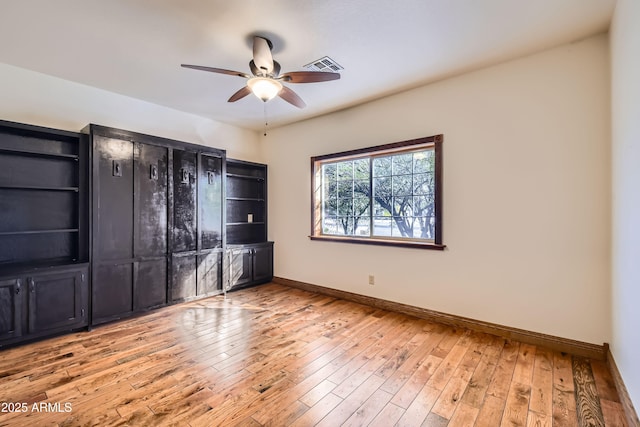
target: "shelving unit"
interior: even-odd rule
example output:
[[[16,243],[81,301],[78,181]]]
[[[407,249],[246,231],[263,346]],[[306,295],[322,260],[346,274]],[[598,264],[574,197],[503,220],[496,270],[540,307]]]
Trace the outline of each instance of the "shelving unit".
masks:
[[[0,122],[0,346],[44,336],[62,331],[80,328],[88,324],[88,235],[88,146],[81,134],[3,121]]]
[[[226,208],[227,244],[247,244],[265,242],[267,238],[266,219],[266,177],[267,173],[266,165],[227,159],[226,186]]]
[[[81,187],[85,192],[86,180],[80,168],[86,166],[86,159],[81,159],[79,134],[33,127],[7,122],[0,122],[0,270],[6,266],[36,262],[45,264],[49,261],[55,264],[88,261],[85,245],[86,233],[81,233],[81,221],[86,220],[82,205],[86,200],[80,195]]]
[[[226,170],[226,239],[228,251],[228,270],[230,286],[241,286],[267,282],[273,278],[273,242],[267,242],[267,166],[263,164],[227,159]]]

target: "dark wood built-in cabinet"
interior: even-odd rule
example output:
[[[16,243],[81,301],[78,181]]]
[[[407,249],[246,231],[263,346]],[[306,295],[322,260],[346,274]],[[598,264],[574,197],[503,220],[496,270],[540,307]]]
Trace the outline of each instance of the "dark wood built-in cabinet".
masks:
[[[92,140],[93,156],[93,324],[102,323],[168,304],[216,294],[222,292],[222,268],[224,251],[223,194],[224,190],[223,173],[225,153],[220,150],[91,124],[86,130]]]
[[[228,159],[226,166],[226,221],[229,277],[230,286],[240,286],[268,282],[273,278],[273,242],[267,242],[267,165]]]
[[[89,254],[88,199],[88,144],[82,134],[9,122],[0,121],[0,346],[88,325],[88,270]]]
[[[92,142],[93,158],[93,248],[92,319],[95,324],[127,316],[133,313],[165,305],[167,292],[168,192],[169,188],[168,177],[169,148],[149,143],[133,134],[93,125],[87,129]]]
[[[75,330],[123,318],[166,305],[222,293],[237,285],[246,286],[271,281],[273,274],[273,243],[267,241],[266,165],[227,159],[223,150],[91,124],[81,134],[0,121],[0,347],[71,330]]]

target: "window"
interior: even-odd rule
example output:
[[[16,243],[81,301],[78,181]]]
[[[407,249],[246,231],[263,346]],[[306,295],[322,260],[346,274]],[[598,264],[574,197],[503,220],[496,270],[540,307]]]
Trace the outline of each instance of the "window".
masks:
[[[312,230],[311,239],[417,247],[443,250],[441,217],[442,159],[442,135],[428,137],[346,152],[331,154],[312,158]]]

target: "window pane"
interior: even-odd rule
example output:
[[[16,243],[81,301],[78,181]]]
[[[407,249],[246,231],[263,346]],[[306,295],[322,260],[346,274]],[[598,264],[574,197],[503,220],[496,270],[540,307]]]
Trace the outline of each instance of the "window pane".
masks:
[[[323,234],[336,234],[336,217],[334,216],[325,216],[324,218],[323,216],[322,226],[322,230]]]
[[[339,217],[340,216],[348,216],[352,215],[353,202],[353,198],[339,198],[337,208]]]
[[[341,180],[352,180],[353,178],[353,161],[344,161],[346,162],[341,162],[337,164],[337,169],[338,179]]]
[[[434,153],[432,149],[428,150],[417,152],[413,154],[414,168],[414,173],[420,173],[431,172],[434,170],[435,160]]]
[[[394,196],[405,195],[412,195],[412,175],[404,175],[402,176],[394,176],[392,180],[393,182],[393,192]]]
[[[362,236],[366,237],[370,236],[370,228],[369,215],[364,216],[366,217],[354,218],[355,236]]]
[[[338,197],[352,197],[353,195],[353,181],[339,181],[337,182],[338,192]]]
[[[435,207],[433,198],[429,196],[414,196],[413,201],[414,215],[419,216],[428,216],[433,215],[434,211],[434,207]]]
[[[396,155],[392,157],[393,164],[392,169],[393,175],[412,174],[413,154],[410,153],[406,154]]]
[[[413,185],[414,187],[413,191],[415,195],[428,194],[432,194],[434,186],[433,173],[422,173],[420,174],[414,174],[414,181]]]
[[[329,164],[324,164],[322,167],[322,171],[325,178],[325,179],[330,178],[335,179],[336,177],[337,166],[336,163],[331,163]]]
[[[370,201],[369,197],[361,195],[356,195],[353,200],[354,212],[355,217],[367,216],[367,222],[369,222],[368,218],[369,212]]]
[[[386,198],[390,197],[392,193],[391,188],[391,178],[387,177],[382,178],[374,178],[373,182],[374,190],[374,198]]]
[[[377,157],[373,159],[373,173],[374,177],[381,176],[391,176],[391,157]]]
[[[374,217],[373,224],[374,229],[373,234],[377,236],[391,236],[391,221],[392,221],[390,217]]]
[[[368,157],[364,159],[354,160],[354,179],[359,180],[369,180],[369,167],[370,161]]]
[[[340,217],[340,215],[337,219],[337,233],[335,234],[342,235],[352,235],[353,233],[353,217]]]
[[[370,193],[370,182],[367,178],[367,180],[364,180],[354,181],[354,196],[361,195],[366,196],[368,197]]]

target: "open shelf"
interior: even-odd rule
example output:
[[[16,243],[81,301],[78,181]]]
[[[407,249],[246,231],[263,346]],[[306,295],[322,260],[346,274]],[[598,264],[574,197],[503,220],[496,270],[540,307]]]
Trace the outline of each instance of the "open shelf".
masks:
[[[0,185],[0,189],[19,190],[25,190],[48,191],[65,191],[78,192],[80,187],[61,187],[39,186],[33,186],[11,185]]]
[[[76,228],[71,229],[59,229],[39,230],[17,231],[10,231],[0,232],[0,236],[19,235],[36,234],[59,233],[71,233],[80,231]]]
[[[43,157],[48,158],[56,158],[78,160],[79,156],[75,154],[56,153],[50,152],[41,151],[33,150],[19,150],[17,149],[0,147],[0,153],[13,155],[20,156]]]
[[[260,182],[264,181],[264,177],[254,176],[235,173],[227,173],[227,177],[244,179],[260,181]]]

